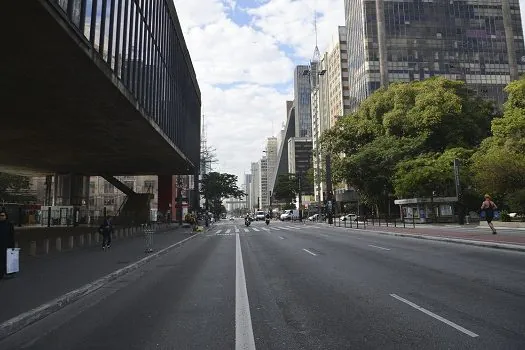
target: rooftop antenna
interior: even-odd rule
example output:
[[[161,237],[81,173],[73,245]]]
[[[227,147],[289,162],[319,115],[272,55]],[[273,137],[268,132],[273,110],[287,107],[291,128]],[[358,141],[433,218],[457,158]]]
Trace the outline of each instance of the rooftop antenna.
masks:
[[[315,1],[314,16],[314,22],[315,42],[315,46],[312,62],[319,62],[320,60],[320,52],[318,46],[318,36],[317,17],[317,9],[316,11],[317,5],[317,1]]]

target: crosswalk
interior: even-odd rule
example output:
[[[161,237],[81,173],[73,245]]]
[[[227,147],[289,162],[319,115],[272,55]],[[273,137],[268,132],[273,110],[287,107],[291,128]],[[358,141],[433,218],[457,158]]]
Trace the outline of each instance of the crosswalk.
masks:
[[[236,227],[235,228],[219,229],[214,232],[215,235],[228,236],[232,236],[238,233],[263,232],[271,233],[273,231],[284,231],[289,230],[287,231],[300,230],[302,227],[294,226],[283,226],[275,227],[269,226],[267,227],[244,227],[240,229]]]

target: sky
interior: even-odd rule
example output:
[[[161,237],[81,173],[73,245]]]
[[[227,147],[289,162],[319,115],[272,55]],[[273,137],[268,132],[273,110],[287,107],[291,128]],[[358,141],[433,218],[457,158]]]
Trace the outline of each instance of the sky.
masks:
[[[286,117],[286,100],[293,100],[293,70],[295,65],[309,63],[315,49],[314,18],[317,11],[320,51],[326,50],[337,32],[337,25],[344,25],[344,0],[174,0],[175,5],[197,76],[202,96],[202,105],[208,144],[216,149],[218,163],[214,165],[214,170],[234,174],[243,182],[243,173],[250,173],[250,164],[264,156],[265,142],[268,137],[277,135]]]
[[[293,70],[295,65],[308,63],[312,57],[315,46],[314,19],[316,12],[318,19],[318,45],[322,54],[336,37],[337,26],[344,25],[344,0],[174,0],[175,5],[197,76],[202,95],[202,112],[204,116],[208,144],[216,150],[218,161],[213,170],[237,175],[242,184],[244,173],[250,173],[250,164],[262,158],[266,138],[277,135],[286,117],[286,100],[293,100]],[[524,18],[525,0],[520,0],[522,19]]]

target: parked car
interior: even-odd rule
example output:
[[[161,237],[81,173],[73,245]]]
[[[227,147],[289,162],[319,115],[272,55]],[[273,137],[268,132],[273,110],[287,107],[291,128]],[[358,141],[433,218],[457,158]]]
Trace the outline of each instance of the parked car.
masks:
[[[341,222],[342,221],[356,221],[357,217],[357,215],[355,214],[346,214],[340,217]]]
[[[282,221],[297,220],[299,217],[299,211],[296,209],[290,209],[284,211],[282,215],[281,213],[280,220]]]

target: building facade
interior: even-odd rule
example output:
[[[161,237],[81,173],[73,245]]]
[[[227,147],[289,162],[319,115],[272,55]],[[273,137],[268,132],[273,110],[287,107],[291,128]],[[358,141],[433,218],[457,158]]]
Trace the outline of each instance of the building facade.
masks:
[[[295,137],[311,137],[312,133],[311,106],[311,100],[310,70],[310,66],[306,65],[299,65],[295,67],[294,76],[294,93],[295,121]]]
[[[264,209],[269,206],[269,202],[268,171],[268,161],[267,157],[263,157],[258,161],[259,167],[259,192],[260,194],[259,209]]]
[[[251,173],[249,174],[244,174],[244,190],[246,194],[245,198],[244,199],[246,204],[246,208],[251,208],[251,196],[252,198],[251,189],[252,175]]]
[[[253,210],[257,209],[260,205],[260,195],[261,197],[260,190],[260,169],[259,162],[251,162],[251,178],[252,178],[250,190],[251,195],[250,202],[250,209]]]
[[[525,51],[519,4],[519,0],[438,0],[416,1],[408,0],[390,1],[376,0],[383,10],[378,17],[375,0],[345,0],[345,9],[348,49],[351,54],[348,62],[351,92],[351,96],[355,98],[353,108],[378,88],[391,82],[406,82],[420,80],[438,75],[455,80],[463,80],[470,88],[486,98],[494,99],[500,107],[506,98],[503,89],[509,82],[525,71]],[[378,19],[384,18],[384,25],[378,26]],[[385,40],[379,40],[379,32],[384,33]],[[510,9],[504,5],[510,3]],[[505,25],[506,19],[509,25]]]
[[[307,173],[311,168],[313,163],[312,160],[312,138],[301,138],[293,137],[288,140],[288,171],[290,174],[294,174],[302,179],[302,192],[306,194],[314,194],[314,184],[307,181]]]
[[[277,175],[278,149],[278,142],[276,137],[271,137],[267,139],[266,146],[267,168],[268,180],[267,178],[268,186],[268,196],[270,198],[273,185],[275,181]]]
[[[326,183],[324,173],[326,161],[320,149],[320,138],[324,132],[334,126],[338,118],[351,112],[348,65],[348,51],[346,39],[346,27],[339,25],[336,39],[332,43],[328,50],[322,55],[318,70],[318,81],[312,80],[312,98],[313,157],[315,192],[316,200],[319,201],[326,199]]]

